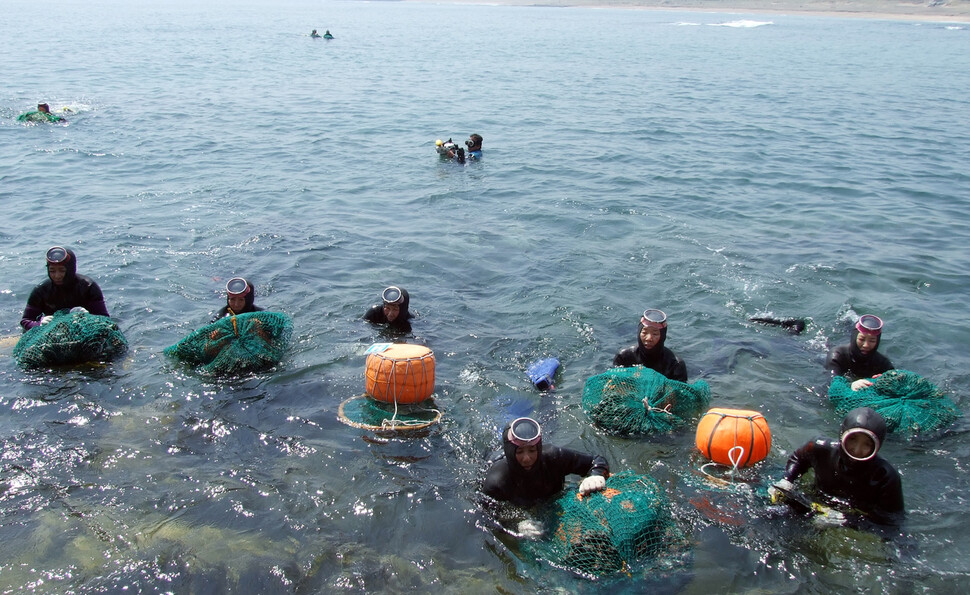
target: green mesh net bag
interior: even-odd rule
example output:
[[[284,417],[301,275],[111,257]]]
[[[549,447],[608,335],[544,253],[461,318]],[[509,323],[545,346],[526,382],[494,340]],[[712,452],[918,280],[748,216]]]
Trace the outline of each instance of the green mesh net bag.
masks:
[[[603,576],[620,572],[628,572],[635,563],[646,563],[667,551],[674,552],[686,547],[685,539],[672,517],[666,497],[658,483],[650,476],[624,471],[608,477],[605,490],[582,497],[574,490],[567,490],[551,507],[543,522],[549,529],[541,540],[523,542],[522,548],[525,553],[560,567],[589,576]]]
[[[348,399],[341,403],[337,414],[340,421],[350,426],[369,430],[403,432],[425,429],[438,423],[442,416],[441,411],[435,408],[432,400],[425,400],[418,404],[404,405],[379,401],[366,395],[360,395]]]
[[[55,313],[49,323],[32,328],[22,335],[12,353],[20,365],[26,368],[35,368],[62,365],[73,365],[95,361],[99,362],[108,361],[125,353],[129,345],[123,334],[113,320],[108,317],[84,312],[73,312],[65,309]]]
[[[614,368],[588,379],[585,384],[582,400],[583,408],[597,426],[610,433],[628,435],[666,433],[685,427],[689,422],[707,410],[710,400],[710,389],[706,382],[699,380],[690,384],[669,379],[651,369],[641,366],[625,368]]]
[[[292,334],[293,327],[290,317],[284,313],[260,311],[221,318],[217,321],[196,330],[176,344],[165,349],[164,353],[187,364],[200,367],[203,372],[210,375],[231,375],[264,371],[278,364],[285,352]]]
[[[871,407],[885,418],[889,432],[900,431],[912,436],[924,432],[930,432],[946,426],[962,415],[955,403],[933,384],[914,372],[894,369],[884,373],[873,381],[873,385],[856,391],[852,390],[850,382],[843,376],[834,376],[828,391],[828,397],[835,406],[837,413],[844,415],[849,411],[858,407]]]

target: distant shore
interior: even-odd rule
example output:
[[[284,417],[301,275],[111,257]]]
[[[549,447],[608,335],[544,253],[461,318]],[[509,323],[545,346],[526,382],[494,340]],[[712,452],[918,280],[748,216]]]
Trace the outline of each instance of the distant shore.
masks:
[[[609,8],[749,14],[810,14],[835,17],[966,23],[970,23],[970,0],[930,0],[922,2],[884,0],[443,0],[448,3],[493,4],[516,6],[577,7]],[[433,2],[442,0],[418,0],[426,2]]]

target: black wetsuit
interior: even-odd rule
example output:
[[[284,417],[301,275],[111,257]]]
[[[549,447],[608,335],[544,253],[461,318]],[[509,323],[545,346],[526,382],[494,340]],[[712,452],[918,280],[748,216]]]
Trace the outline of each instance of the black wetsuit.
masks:
[[[637,331],[637,345],[623,349],[616,354],[613,361],[613,366],[629,367],[641,365],[654,370],[669,379],[683,382],[687,382],[687,371],[686,364],[668,348],[664,347],[667,334],[666,327],[661,330],[661,340],[651,349],[647,349],[639,337],[644,325],[640,324]]]
[[[95,281],[86,276],[76,274],[76,257],[73,251],[68,249],[69,258],[64,264],[66,272],[62,285],[55,285],[49,277],[33,289],[29,297],[20,323],[24,331],[40,325],[40,319],[46,315],[51,315],[60,310],[81,307],[96,315],[109,316],[101,289]]]
[[[810,469],[814,470],[816,487],[827,495],[844,500],[853,508],[864,514],[873,521],[882,524],[897,524],[902,520],[904,504],[901,478],[895,468],[878,454],[868,461],[856,461],[845,454],[839,441],[816,438],[796,450],[789,458],[785,472],[785,479],[794,483],[799,477]],[[873,431],[881,443],[886,433],[886,423],[871,409],[861,408],[851,411],[842,424],[842,433],[853,428],[864,428]]]
[[[826,363],[826,368],[836,375],[851,375],[857,378],[869,378],[883,373],[894,368],[890,360],[878,351],[878,340],[875,348],[868,354],[863,354],[857,344],[858,330],[854,330],[850,343],[836,347],[829,353]]]
[[[405,333],[412,331],[410,320],[413,316],[409,311],[409,294],[404,288],[400,288],[401,291],[402,301],[399,305],[400,310],[397,318],[393,321],[388,321],[383,310],[383,304],[377,304],[368,309],[364,316],[365,320],[375,324],[387,324],[390,329]]]
[[[605,458],[554,446],[543,447],[540,441],[537,460],[533,467],[528,471],[521,467],[515,457],[516,446],[508,440],[508,427],[503,432],[503,455],[492,463],[487,472],[483,487],[483,492],[494,499],[509,502],[518,506],[532,506],[556,495],[563,489],[566,476],[573,474],[582,476],[597,475],[605,477],[609,476],[609,467]]]
[[[227,298],[227,304],[221,309],[218,312],[211,322],[215,322],[222,318],[229,316],[247,313],[263,311],[263,309],[254,305],[255,295],[255,290],[253,285],[247,280],[247,284],[249,288],[248,295],[244,296],[245,302],[245,306],[241,311],[235,312],[231,310],[228,304],[228,295]]]

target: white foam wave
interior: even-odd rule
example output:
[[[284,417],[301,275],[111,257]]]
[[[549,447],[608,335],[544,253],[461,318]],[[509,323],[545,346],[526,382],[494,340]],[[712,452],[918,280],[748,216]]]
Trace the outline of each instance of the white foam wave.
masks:
[[[90,111],[94,108],[89,104],[74,101],[63,105],[52,105],[52,111],[55,113],[76,114]]]
[[[711,24],[711,26],[717,26],[739,28],[753,28],[768,25],[773,25],[774,23],[770,21],[738,20],[728,22]]]

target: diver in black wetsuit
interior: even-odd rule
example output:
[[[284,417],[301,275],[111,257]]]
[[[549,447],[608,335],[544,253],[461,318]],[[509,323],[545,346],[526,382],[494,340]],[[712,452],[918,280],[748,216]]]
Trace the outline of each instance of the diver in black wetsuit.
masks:
[[[830,497],[839,499],[874,522],[885,525],[899,525],[904,514],[904,504],[901,478],[895,468],[887,461],[877,454],[887,432],[886,422],[879,413],[869,407],[860,407],[849,412],[842,422],[839,440],[830,440],[819,437],[798,448],[789,458],[783,479],[769,489],[773,500],[792,490],[794,481],[810,469],[814,470],[816,487]]]
[[[382,292],[382,304],[373,305],[365,314],[364,318],[368,321],[375,324],[387,324],[389,328],[403,333],[412,332],[410,320],[413,316],[409,311],[409,294],[406,289],[391,285]]]
[[[109,316],[101,289],[91,278],[76,273],[77,262],[75,253],[71,250],[60,246],[56,246],[49,249],[46,256],[48,278],[33,289],[29,297],[20,323],[24,331],[47,323],[56,311],[77,307],[85,308],[90,314]]]
[[[850,375],[858,379],[851,384],[853,390],[858,390],[866,386],[872,385],[871,378],[893,369],[893,365],[888,358],[877,352],[880,341],[883,322],[878,316],[866,314],[860,317],[853,331],[852,342],[836,347],[829,354],[825,366],[835,375]]]
[[[254,312],[263,311],[263,309],[254,305],[255,295],[255,290],[253,285],[247,280],[241,277],[235,277],[228,281],[226,287],[227,304],[220,310],[213,319],[213,323],[224,317]]]
[[[654,370],[669,379],[683,382],[687,382],[687,371],[685,363],[668,348],[664,346],[667,334],[667,318],[664,312],[654,309],[649,309],[643,312],[638,328],[638,344],[621,350],[614,356],[613,366],[628,367],[642,365]]]
[[[518,506],[532,506],[552,497],[563,489],[566,476],[572,474],[584,476],[578,491],[583,495],[604,489],[610,469],[605,458],[554,446],[543,446],[540,425],[530,418],[518,418],[504,428],[502,435],[504,454],[492,463],[487,472],[482,491],[493,499],[509,502]]]

